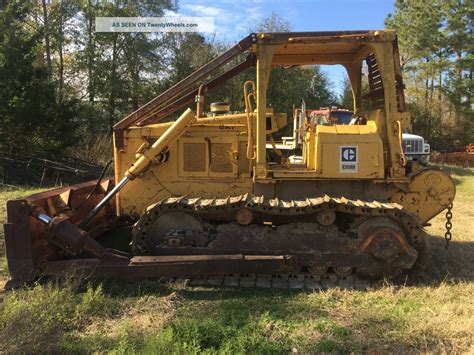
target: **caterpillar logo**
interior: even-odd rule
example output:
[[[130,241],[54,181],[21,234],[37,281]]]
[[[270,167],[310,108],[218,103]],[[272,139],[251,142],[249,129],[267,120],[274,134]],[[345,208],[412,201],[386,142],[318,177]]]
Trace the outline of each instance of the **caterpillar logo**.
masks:
[[[358,153],[358,146],[340,146],[340,166],[339,173],[357,173]]]

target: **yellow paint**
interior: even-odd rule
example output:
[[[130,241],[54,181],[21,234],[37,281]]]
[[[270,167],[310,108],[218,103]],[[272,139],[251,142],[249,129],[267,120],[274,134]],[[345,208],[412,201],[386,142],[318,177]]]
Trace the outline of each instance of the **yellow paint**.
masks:
[[[308,173],[312,173],[313,168],[321,178],[340,178],[367,179],[380,178],[384,176],[383,153],[383,146],[375,125],[373,123],[366,125],[355,125],[351,126],[343,125],[326,126],[318,125],[308,134],[310,135],[306,151],[308,155],[307,162]],[[340,159],[341,151],[345,147],[354,147],[357,155],[355,172],[350,173],[341,171],[341,165],[344,166]]]
[[[272,46],[261,45],[257,47],[257,64],[256,68],[257,76],[257,104],[256,145],[256,161],[254,175],[257,178],[267,178],[266,151],[266,126],[267,98],[267,92],[270,75],[272,69],[271,65],[274,47]]]
[[[393,195],[391,201],[403,205],[405,209],[419,216],[422,223],[426,222],[444,210],[454,200],[455,194],[455,187],[450,176],[446,172],[427,169],[417,174],[415,174],[411,181],[408,192],[399,191]]]
[[[195,118],[186,113],[187,119],[177,126],[171,122],[129,128],[123,132],[123,148],[115,148],[115,177],[118,182],[124,175],[136,178],[123,188],[117,198],[118,214],[140,215],[150,205],[166,197],[186,195],[192,197],[219,198],[253,192],[256,184],[265,183],[278,197],[278,181],[295,181],[295,189],[298,189],[297,180],[314,181],[316,186],[346,182],[364,180],[386,191],[392,202],[398,202],[425,222],[443,210],[453,200],[455,191],[453,181],[443,173],[431,170],[420,172],[414,167],[414,173],[408,175],[403,164],[400,140],[401,130],[411,131],[410,115],[397,105],[397,94],[404,94],[394,86],[398,60],[394,55],[395,31],[370,31],[363,35],[349,35],[304,37],[300,35],[258,34],[257,41],[250,49],[256,56],[255,110],[249,106],[247,112]],[[267,102],[268,84],[272,68],[281,65],[303,65],[307,64],[342,64],[346,69],[352,85],[355,112],[367,120],[365,125],[307,125],[303,147],[303,164],[270,164],[267,160],[267,144],[271,135],[287,125],[287,113],[275,113],[269,106],[276,103]],[[383,85],[382,106],[368,112],[362,112],[361,73],[362,62],[372,52],[375,56]],[[250,132],[253,136],[251,150],[256,153],[248,159],[247,148]],[[168,151],[166,161],[161,163],[156,160],[165,147]],[[358,160],[346,162],[342,157],[349,159],[356,153]],[[321,187],[320,195],[326,193]]]

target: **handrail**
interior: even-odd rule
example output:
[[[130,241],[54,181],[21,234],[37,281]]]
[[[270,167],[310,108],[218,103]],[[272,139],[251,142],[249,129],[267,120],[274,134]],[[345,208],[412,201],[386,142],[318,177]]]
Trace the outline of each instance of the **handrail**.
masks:
[[[245,82],[243,86],[245,106],[245,110],[247,118],[248,135],[247,150],[247,157],[250,161],[256,159],[256,154],[254,149],[253,138],[253,130],[254,132],[253,123],[253,118],[251,117],[252,109],[250,98],[253,97],[254,101],[256,100],[255,95],[255,83],[250,80]],[[248,87],[251,86],[253,91],[248,92]]]
[[[403,136],[402,125],[399,119],[398,121],[397,119],[396,124],[397,122],[399,141],[401,153],[401,162],[403,167],[405,167],[407,164],[407,159],[405,153],[403,149]]]

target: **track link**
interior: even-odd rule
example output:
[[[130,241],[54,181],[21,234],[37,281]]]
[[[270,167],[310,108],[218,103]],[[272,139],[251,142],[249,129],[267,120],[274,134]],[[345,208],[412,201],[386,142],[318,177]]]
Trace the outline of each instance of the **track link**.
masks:
[[[329,289],[349,289],[364,290],[369,288],[372,284],[370,280],[361,278],[355,275],[343,277],[337,275],[333,273],[328,273],[320,277],[307,273],[300,273],[298,274],[238,274],[214,275],[195,277],[188,279],[186,283],[192,286],[207,286],[214,287],[218,286],[231,287],[256,288],[265,288],[288,289],[318,291]]]
[[[366,290],[376,285],[373,281],[365,278],[361,278],[356,275],[345,276],[343,277],[339,276],[334,273],[328,273],[322,276],[315,276],[309,273],[300,273],[298,274],[236,274],[214,275],[205,275],[185,279],[181,278],[165,278],[161,282],[178,283],[183,283],[187,286],[196,287],[202,286],[207,287],[253,288],[260,289],[281,289],[294,290],[321,291],[331,289],[356,290]]]
[[[186,196],[176,197],[170,197],[148,207],[145,213],[134,226],[132,247],[135,253],[141,255],[147,255],[146,239],[150,226],[157,216],[170,212],[182,211],[190,213],[205,221],[237,224],[239,211],[249,211],[252,219],[250,223],[260,223],[264,221],[279,223],[288,219],[298,220],[307,218],[316,219],[317,214],[323,211],[329,211],[354,217],[352,224],[359,224],[372,217],[388,217],[402,227],[406,235],[408,244],[414,248],[418,254],[417,262],[423,259],[427,244],[426,234],[416,216],[404,210],[401,205],[394,203],[371,201],[353,200],[342,197],[332,197],[325,195],[320,197],[297,200],[266,199],[262,196],[246,194],[237,196],[220,199],[191,198]],[[308,273],[301,273],[295,272],[292,277],[283,276],[283,278],[295,283],[302,282],[303,288],[307,288],[305,283],[309,276],[318,277]],[[261,277],[271,280],[271,286],[275,287],[272,282],[279,282],[271,276],[266,275]],[[344,277],[338,272],[336,283]],[[332,274],[324,273],[320,276],[323,279]],[[239,283],[240,286],[242,278],[238,277]],[[293,281],[293,276],[300,281]],[[262,280],[259,284],[266,284]],[[357,277],[355,274],[348,277]],[[223,277],[221,284],[225,282]],[[323,231],[325,227],[321,227]],[[255,280],[259,279],[255,276]]]

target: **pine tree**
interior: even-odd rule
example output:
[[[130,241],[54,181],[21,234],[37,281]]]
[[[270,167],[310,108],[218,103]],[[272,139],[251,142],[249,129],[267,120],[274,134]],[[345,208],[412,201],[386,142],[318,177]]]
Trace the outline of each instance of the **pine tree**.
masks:
[[[62,107],[57,105],[54,84],[50,79],[48,67],[42,55],[43,35],[42,29],[35,31],[24,25],[35,12],[35,3],[23,2],[12,2],[5,0],[0,0],[0,64],[0,117],[2,121],[0,125],[0,150],[13,150],[25,152],[37,150],[56,153],[61,151],[74,140],[75,129],[74,116],[77,109],[75,100]]]
[[[397,29],[402,56],[402,64],[407,85],[408,103],[412,113],[414,131],[426,137],[435,149],[463,149],[466,144],[474,140],[472,118],[473,120],[472,99],[472,69],[474,65],[472,54],[473,42],[472,32],[474,16],[473,0],[397,0],[395,4],[396,12],[388,16],[386,22],[387,26]]]
[[[349,79],[348,76],[346,76],[343,83],[343,90],[341,96],[340,94],[339,103],[340,107],[345,109],[352,110],[354,109],[354,102],[353,98],[352,87]]]

